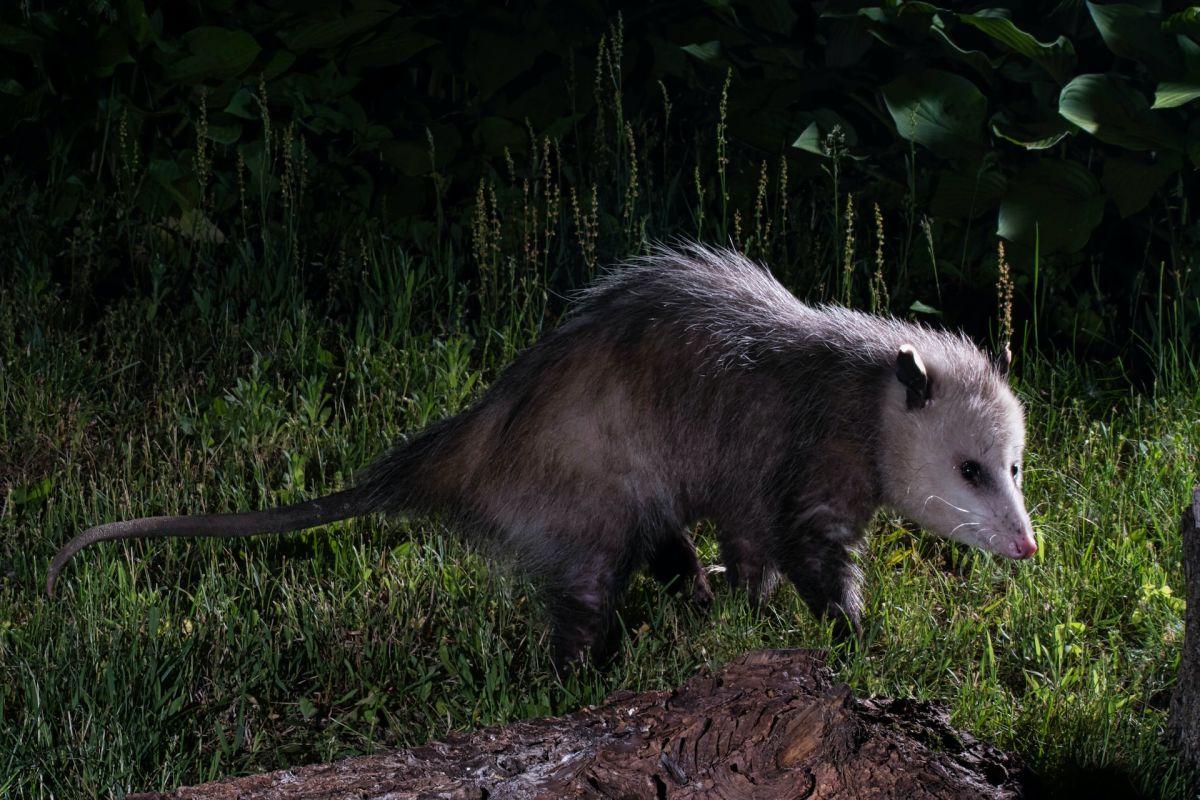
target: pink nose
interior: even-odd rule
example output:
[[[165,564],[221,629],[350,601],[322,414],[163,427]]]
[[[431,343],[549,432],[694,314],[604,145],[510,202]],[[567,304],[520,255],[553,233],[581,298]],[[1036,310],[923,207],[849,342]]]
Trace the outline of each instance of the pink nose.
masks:
[[[1036,541],[1030,531],[1012,544],[1012,556],[1017,559],[1026,559],[1031,557],[1037,552],[1038,546]]]

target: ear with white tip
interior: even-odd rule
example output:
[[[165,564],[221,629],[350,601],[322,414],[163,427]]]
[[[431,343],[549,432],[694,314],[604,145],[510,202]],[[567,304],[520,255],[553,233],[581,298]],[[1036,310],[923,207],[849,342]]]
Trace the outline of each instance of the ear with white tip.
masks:
[[[992,362],[994,367],[1000,375],[1007,376],[1012,363],[1013,356],[1009,345],[1006,343],[1001,351],[997,352],[992,358]]]
[[[931,398],[932,381],[920,355],[911,344],[903,344],[899,349],[896,362],[895,371],[897,378],[906,388],[906,402],[908,410],[915,410],[924,408]]]

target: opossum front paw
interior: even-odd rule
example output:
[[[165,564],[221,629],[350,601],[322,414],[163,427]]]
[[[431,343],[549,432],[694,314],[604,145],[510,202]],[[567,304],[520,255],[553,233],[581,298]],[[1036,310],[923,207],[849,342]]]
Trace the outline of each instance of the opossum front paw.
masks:
[[[745,591],[752,610],[756,613],[764,608],[770,601],[778,584],[779,576],[778,572],[770,567],[757,564],[748,567],[744,561],[726,565],[726,577],[732,588]]]

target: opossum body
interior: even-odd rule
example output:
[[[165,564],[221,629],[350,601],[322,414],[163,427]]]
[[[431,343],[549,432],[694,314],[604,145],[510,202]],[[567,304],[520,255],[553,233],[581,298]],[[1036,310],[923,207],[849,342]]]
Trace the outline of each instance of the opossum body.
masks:
[[[239,536],[295,530],[372,512],[436,513],[454,518],[468,538],[521,567],[541,585],[550,612],[556,658],[566,661],[603,648],[611,631],[616,600],[632,571],[645,564],[657,579],[690,589],[694,601],[705,605],[712,597],[687,528],[702,518],[714,522],[728,578],[758,604],[766,600],[779,572],[791,580],[814,613],[836,619],[846,632],[858,629],[862,604],[852,553],[862,541],[864,526],[881,504],[900,511],[936,533],[1011,557],[1026,558],[1037,549],[1019,488],[1024,416],[1004,377],[1007,359],[990,359],[962,336],[839,308],[805,306],[785,290],[766,270],[731,251],[686,244],[635,260],[592,286],[563,324],[517,358],[474,406],[425,430],[378,459],[352,489],[286,508],[240,514],[150,518],[97,526],[74,539],[55,557],[46,586],[51,593],[57,574],[74,553],[96,540],[154,536]]]

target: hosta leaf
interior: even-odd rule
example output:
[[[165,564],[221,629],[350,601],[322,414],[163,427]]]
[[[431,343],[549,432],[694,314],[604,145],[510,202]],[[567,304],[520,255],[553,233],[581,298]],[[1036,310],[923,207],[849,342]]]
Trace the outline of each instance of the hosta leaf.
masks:
[[[720,41],[716,40],[706,42],[689,44],[681,47],[683,51],[703,62],[710,63],[716,61],[721,55],[722,50]]]
[[[440,43],[437,39],[407,30],[384,33],[363,44],[354,46],[347,56],[347,64],[350,71],[356,72],[364,68],[395,65],[405,62],[413,56]]]
[[[1122,217],[1127,217],[1145,208],[1153,196],[1168,179],[1177,174],[1182,164],[1182,157],[1174,153],[1167,153],[1150,164],[1144,160],[1128,157],[1106,159],[1103,170],[1102,183],[1108,195],[1115,203]]]
[[[1028,150],[1038,150],[1050,148],[1069,135],[1073,128],[1067,120],[1060,116],[1028,121],[1015,119],[1007,110],[1002,110],[992,117],[991,126],[993,133],[1003,139],[1021,146]]]
[[[25,54],[33,54],[39,52],[44,47],[44,40],[23,27],[0,24],[0,49]]]
[[[996,65],[980,50],[968,50],[961,47],[951,39],[942,26],[940,19],[936,19],[935,24],[930,26],[929,31],[931,37],[942,42],[945,52],[951,57],[972,67],[982,76],[986,78],[990,76]]]
[[[971,14],[959,14],[959,20],[976,28],[999,43],[1039,65],[1058,82],[1062,83],[1073,71],[1076,59],[1073,44],[1063,36],[1050,43],[1044,43],[1017,27],[1010,19],[997,15],[993,10],[986,10]]]
[[[209,78],[227,79],[240,75],[252,64],[261,49],[254,37],[244,31],[238,31],[217,27],[200,27],[187,32],[182,38],[190,53],[166,67],[166,75],[170,80],[182,83],[194,83]]]
[[[883,97],[900,136],[904,139],[918,143],[943,156],[963,155],[977,152],[981,143],[986,115],[986,99],[971,81],[954,74],[932,69],[900,77],[883,87]]]
[[[996,207],[1005,193],[1006,179],[1002,173],[994,169],[974,170],[946,170],[940,176],[931,203],[931,211],[937,217],[951,219],[977,217]]]
[[[1065,118],[1102,141],[1134,150],[1170,149],[1183,151],[1184,135],[1150,111],[1148,103],[1142,95],[1118,80],[1104,74],[1084,74],[1076,77],[1061,90],[1059,101],[1059,113]]]
[[[1024,169],[1010,180],[999,210],[997,234],[1006,240],[1031,246],[1037,243],[1043,253],[1060,251],[1075,252],[1083,247],[1103,217],[1104,196],[1095,177],[1079,164],[1070,161],[1042,160]]]
[[[775,33],[784,34],[790,33],[797,19],[797,14],[791,7],[791,3],[786,0],[749,0],[744,4],[749,7],[750,15],[758,26]]]
[[[1162,29],[1166,32],[1180,34],[1186,34],[1194,36],[1200,36],[1200,6],[1193,6],[1172,15],[1162,22]]]
[[[1167,75],[1175,74],[1181,64],[1175,40],[1164,33],[1158,14],[1153,14],[1134,5],[1122,4],[1099,5],[1089,1],[1087,5],[1090,14],[1105,43],[1113,53],[1151,66],[1158,74]]]
[[[844,136],[846,146],[851,147],[857,143],[857,136],[852,126],[838,114],[828,109],[819,109],[799,115],[802,120],[808,120],[808,124],[792,143],[792,147],[824,157],[829,156],[826,146],[826,139],[836,126],[840,128]]]
[[[332,15],[324,18],[314,15],[309,16],[299,25],[279,33],[280,39],[293,51],[300,52],[325,49],[336,46],[354,34],[377,28],[388,18],[397,12],[398,7],[391,3],[383,2],[373,2],[344,16]]]
[[[1152,108],[1159,109],[1174,108],[1190,102],[1200,96],[1200,82],[1165,82],[1159,84],[1155,93],[1155,98]]]

